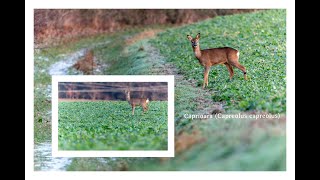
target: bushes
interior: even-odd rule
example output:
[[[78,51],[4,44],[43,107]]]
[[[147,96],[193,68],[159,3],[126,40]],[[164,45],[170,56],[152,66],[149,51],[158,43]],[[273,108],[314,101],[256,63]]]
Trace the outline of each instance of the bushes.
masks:
[[[207,9],[203,10],[181,9],[165,9],[161,10],[151,9],[136,9],[126,10],[108,9],[100,10],[84,9],[80,10],[74,9],[70,10],[66,9],[52,9],[44,10],[36,9],[34,12],[35,17],[34,21],[35,39],[36,44],[43,43],[52,43],[53,41],[58,42],[95,34],[106,32],[112,32],[129,27],[153,25],[181,24],[194,22],[219,15],[224,15],[242,12],[253,11],[251,10],[211,10]]]

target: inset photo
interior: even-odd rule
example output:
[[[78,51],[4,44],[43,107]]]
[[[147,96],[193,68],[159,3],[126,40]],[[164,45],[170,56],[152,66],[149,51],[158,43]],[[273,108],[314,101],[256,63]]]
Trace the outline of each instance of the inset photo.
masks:
[[[173,157],[174,153],[173,145],[174,141],[173,107],[173,76],[64,76],[53,76],[52,89],[53,94],[52,99],[53,133],[52,131],[53,152],[53,156],[64,157]]]

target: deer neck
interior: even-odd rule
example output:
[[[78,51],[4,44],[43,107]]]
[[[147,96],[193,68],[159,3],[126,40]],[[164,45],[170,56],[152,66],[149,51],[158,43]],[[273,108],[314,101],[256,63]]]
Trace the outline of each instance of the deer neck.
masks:
[[[197,59],[200,59],[201,57],[201,52],[199,44],[198,46],[194,47],[193,48],[194,54]]]
[[[130,101],[130,93],[128,93],[130,92],[126,93],[126,100],[129,101]]]

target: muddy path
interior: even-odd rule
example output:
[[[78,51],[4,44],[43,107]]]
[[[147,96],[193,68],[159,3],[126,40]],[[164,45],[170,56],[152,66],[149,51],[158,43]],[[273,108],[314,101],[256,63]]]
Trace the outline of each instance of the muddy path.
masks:
[[[77,70],[72,66],[85,56],[87,52],[97,47],[106,46],[110,41],[106,41],[89,46],[68,54],[60,54],[57,61],[46,68],[41,69],[39,73],[45,73],[50,76],[55,75],[80,75],[84,73]],[[34,144],[34,169],[37,171],[65,171],[68,165],[72,162],[72,158],[56,158],[52,157],[51,152],[52,149],[51,144],[51,140],[48,141]],[[50,82],[45,88],[41,83],[37,83],[34,90],[41,91],[41,94],[44,94],[45,101],[51,101],[51,91],[52,87]],[[102,69],[108,66],[98,63],[97,67],[93,70],[93,74],[102,74]],[[43,117],[45,116],[46,121],[51,127],[51,107],[49,111],[43,112]],[[44,61],[49,61],[50,57],[41,56],[40,59]],[[95,57],[93,60],[97,62],[98,61]]]

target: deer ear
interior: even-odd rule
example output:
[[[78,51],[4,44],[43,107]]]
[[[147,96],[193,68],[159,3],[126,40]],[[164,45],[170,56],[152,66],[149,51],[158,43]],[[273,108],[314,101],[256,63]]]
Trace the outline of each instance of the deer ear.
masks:
[[[200,33],[198,33],[196,37],[198,39],[200,39]]]
[[[189,35],[187,35],[188,40],[190,40],[191,42],[192,38],[190,35]]]

